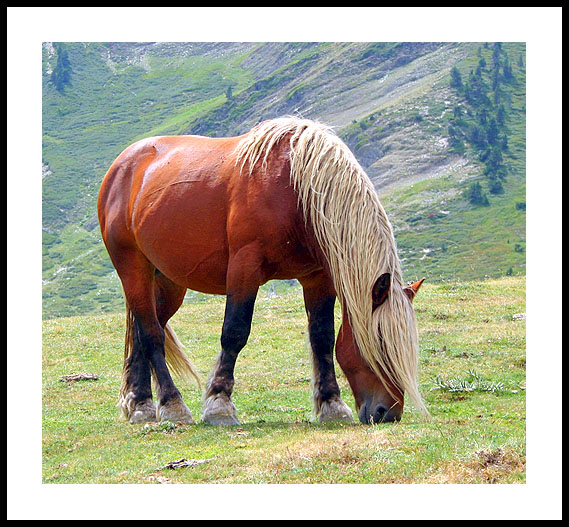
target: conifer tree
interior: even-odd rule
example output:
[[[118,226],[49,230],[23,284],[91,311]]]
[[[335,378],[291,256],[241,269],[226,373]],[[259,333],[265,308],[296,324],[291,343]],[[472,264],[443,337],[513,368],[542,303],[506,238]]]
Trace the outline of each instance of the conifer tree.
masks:
[[[471,204],[485,206],[489,205],[488,199],[486,195],[483,191],[480,183],[476,182],[477,183],[472,183],[464,193],[465,197],[469,200]]]
[[[71,84],[71,65],[67,49],[65,47],[63,43],[55,43],[54,47],[57,53],[57,63],[51,75],[51,80],[58,92],[63,92],[66,86]]]
[[[455,88],[460,89],[463,87],[462,79],[461,75],[459,71],[456,67],[453,67],[451,71],[451,81],[450,83],[451,87]]]

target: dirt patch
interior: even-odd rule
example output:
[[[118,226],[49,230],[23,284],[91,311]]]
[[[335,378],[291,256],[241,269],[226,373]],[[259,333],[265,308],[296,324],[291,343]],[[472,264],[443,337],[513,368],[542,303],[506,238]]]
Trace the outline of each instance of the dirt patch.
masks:
[[[504,480],[507,476],[514,472],[525,472],[526,461],[525,456],[511,450],[494,449],[496,450],[483,450],[476,453],[476,458],[471,464],[473,470],[477,471],[487,483],[499,483]]]

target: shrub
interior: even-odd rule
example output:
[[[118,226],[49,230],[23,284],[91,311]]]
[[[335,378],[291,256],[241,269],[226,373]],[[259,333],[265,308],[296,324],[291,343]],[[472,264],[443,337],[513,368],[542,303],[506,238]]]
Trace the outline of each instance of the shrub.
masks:
[[[471,184],[468,188],[463,194],[465,198],[469,200],[470,203],[474,205],[487,206],[490,204],[486,195],[483,191],[480,183],[476,182]]]

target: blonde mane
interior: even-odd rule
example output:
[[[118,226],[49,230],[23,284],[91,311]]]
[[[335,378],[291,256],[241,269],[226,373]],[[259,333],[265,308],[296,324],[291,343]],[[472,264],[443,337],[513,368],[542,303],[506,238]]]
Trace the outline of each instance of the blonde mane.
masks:
[[[385,385],[387,381],[407,395],[420,411],[428,414],[417,386],[418,346],[417,326],[412,305],[405,293],[392,227],[378,198],[372,183],[347,146],[327,127],[314,121],[289,117],[260,122],[237,146],[237,163],[243,168],[248,163],[250,176],[259,160],[265,168],[272,147],[288,136],[290,147],[290,177],[306,221],[311,224],[320,247],[326,256],[339,301],[349,317],[355,339],[362,356]],[[391,274],[391,289],[386,301],[372,313],[372,289],[378,277],[387,272]],[[381,329],[381,339],[378,330],[378,324]]]

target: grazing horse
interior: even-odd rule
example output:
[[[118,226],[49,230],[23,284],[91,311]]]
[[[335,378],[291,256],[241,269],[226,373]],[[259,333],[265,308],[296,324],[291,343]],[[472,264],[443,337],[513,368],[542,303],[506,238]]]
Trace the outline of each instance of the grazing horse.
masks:
[[[193,417],[172,380],[169,369],[198,378],[168,322],[181,305],[187,289],[226,296],[220,351],[203,396],[203,421],[223,425],[239,424],[232,397],[236,358],[248,340],[258,287],[272,279],[296,279],[302,284],[313,366],[313,391],[315,415],[320,422],[337,419],[353,422],[351,408],[341,399],[334,369],[334,306],[337,297],[342,307],[342,322],[336,342],[336,356],[354,394],[359,419],[363,424],[400,420],[405,393],[419,410],[427,413],[417,386],[417,361],[418,335],[412,300],[423,280],[406,287],[403,282],[392,229],[370,180],[347,147],[327,126],[309,120],[286,117],[263,122],[239,137],[161,136],[140,140],[126,149],[110,167],[99,192],[98,211],[103,240],[121,281],[127,303],[127,325],[124,362],[119,407],[131,423],[158,420],[193,422]],[[157,406],[152,399],[151,377],[156,385]]]

